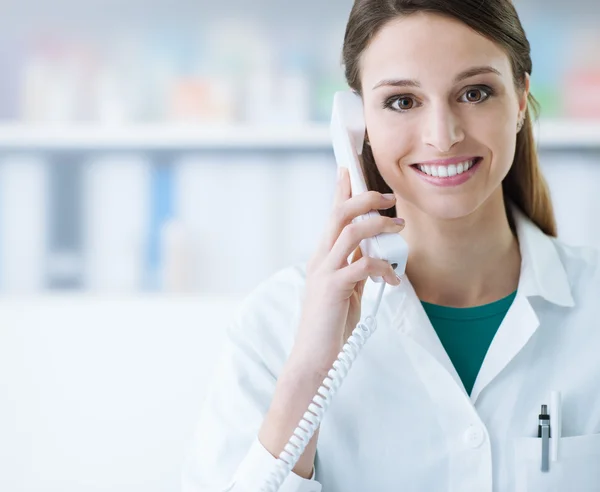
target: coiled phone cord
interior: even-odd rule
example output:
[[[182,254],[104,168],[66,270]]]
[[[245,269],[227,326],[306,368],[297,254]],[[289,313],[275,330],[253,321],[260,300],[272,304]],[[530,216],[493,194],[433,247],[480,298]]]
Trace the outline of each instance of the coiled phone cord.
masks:
[[[260,492],[277,492],[304,452],[306,447],[320,423],[332,400],[364,345],[370,336],[375,332],[377,325],[375,317],[379,309],[386,283],[382,281],[372,313],[366,316],[364,320],[358,323],[337,357],[327,375],[297,427],[286,445],[280,454],[274,471],[262,488]]]

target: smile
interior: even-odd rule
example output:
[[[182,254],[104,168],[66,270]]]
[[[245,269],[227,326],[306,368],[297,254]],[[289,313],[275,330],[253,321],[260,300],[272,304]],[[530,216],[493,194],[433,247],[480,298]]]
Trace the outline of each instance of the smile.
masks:
[[[475,158],[468,161],[461,162],[456,164],[444,165],[424,165],[418,164],[414,165],[418,170],[430,176],[444,178],[459,175],[467,171],[475,165],[481,158]]]
[[[483,159],[482,157],[476,157],[471,159],[458,162],[456,160],[452,163],[447,163],[443,165],[435,164],[416,164],[409,166],[416,171],[419,177],[431,184],[444,187],[461,185],[469,180],[476,172],[480,166],[479,166]]]

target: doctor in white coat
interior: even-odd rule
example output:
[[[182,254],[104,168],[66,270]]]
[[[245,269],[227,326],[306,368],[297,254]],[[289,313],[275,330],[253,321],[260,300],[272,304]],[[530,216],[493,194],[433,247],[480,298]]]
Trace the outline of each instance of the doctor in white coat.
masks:
[[[343,50],[348,85],[363,97],[367,134],[363,156],[370,191],[351,198],[348,175],[342,173],[331,218],[320,245],[308,263],[286,268],[259,285],[241,305],[227,332],[227,339],[183,474],[183,492],[258,491],[273,470],[278,456],[300,420],[347,337],[363,314],[371,311],[379,287],[367,277],[381,275],[388,283],[377,315],[378,328],[359,355],[313,438],[280,490],[286,492],[438,492],[587,492],[600,491],[600,277],[596,250],[567,246],[558,240],[550,197],[538,163],[533,139],[529,79],[532,69],[529,46],[511,0],[357,0],[350,15]],[[405,276],[399,281],[388,263],[361,256],[357,248],[362,238],[393,231],[401,233],[411,247]],[[538,438],[541,405],[548,405],[551,440]],[[351,224],[353,218],[376,208],[383,217]],[[552,451],[548,461],[541,456],[548,441]],[[551,391],[560,391],[560,402],[551,401]]]

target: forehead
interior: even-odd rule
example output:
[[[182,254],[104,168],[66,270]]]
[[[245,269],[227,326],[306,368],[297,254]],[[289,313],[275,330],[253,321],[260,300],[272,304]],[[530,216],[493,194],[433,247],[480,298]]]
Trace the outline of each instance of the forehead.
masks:
[[[395,19],[384,26],[373,39],[361,57],[361,76],[363,88],[368,91],[382,78],[404,77],[418,79],[425,85],[429,83],[450,83],[456,74],[474,66],[489,65],[497,69],[507,81],[512,77],[509,57],[501,47],[489,39],[478,33],[465,24],[455,19],[432,13],[419,12],[411,15]]]

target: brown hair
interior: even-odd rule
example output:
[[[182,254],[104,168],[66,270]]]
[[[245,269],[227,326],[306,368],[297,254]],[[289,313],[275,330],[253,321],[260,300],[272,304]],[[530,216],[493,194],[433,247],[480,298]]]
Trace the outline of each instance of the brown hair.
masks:
[[[342,54],[347,83],[353,90],[362,95],[360,79],[360,58],[370,41],[386,24],[399,16],[405,16],[421,11],[432,12],[452,17],[462,22],[484,36],[500,45],[507,53],[511,62],[516,90],[524,90],[525,73],[532,74],[532,65],[529,43],[511,0],[414,0],[355,0],[346,29]],[[529,94],[525,121],[521,131],[517,135],[515,156],[511,168],[503,182],[503,191],[509,220],[514,231],[514,224],[508,209],[508,202],[514,203],[545,233],[551,236],[557,236],[556,223],[548,186],[541,172],[534,140],[532,119],[530,113],[533,109],[536,119],[539,114],[539,105],[533,96]],[[392,192],[379,173],[370,147],[365,143],[363,150],[363,167],[368,188],[385,193]],[[394,217],[397,211],[393,208],[381,213]]]

